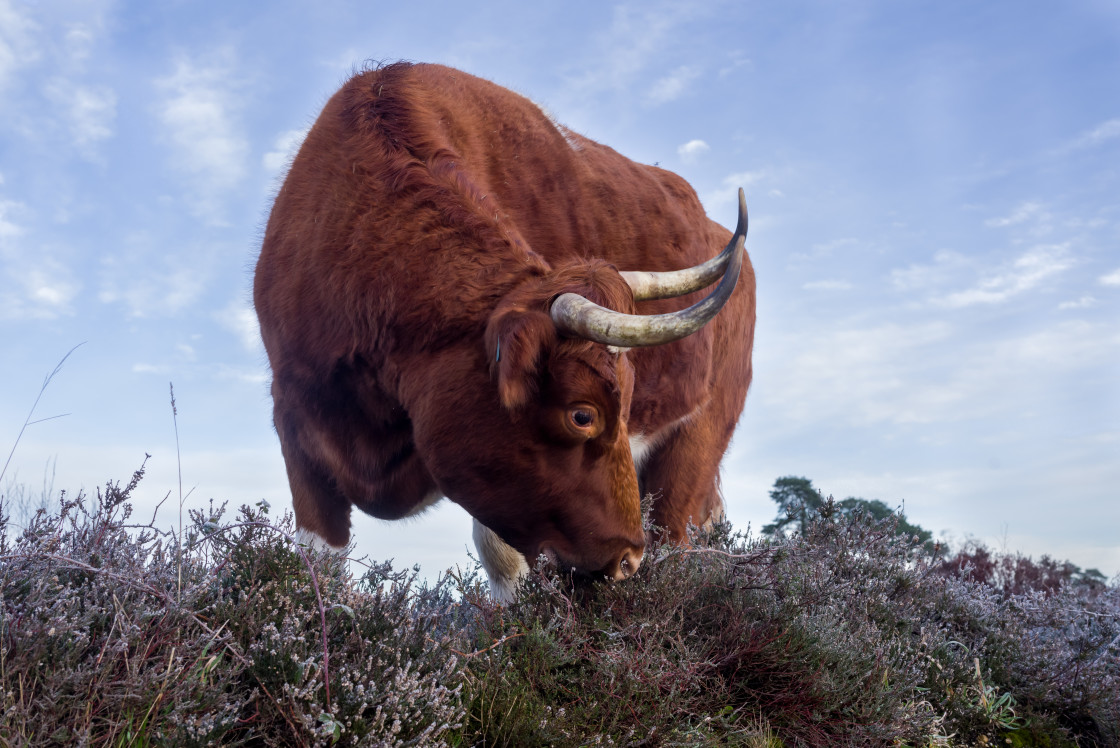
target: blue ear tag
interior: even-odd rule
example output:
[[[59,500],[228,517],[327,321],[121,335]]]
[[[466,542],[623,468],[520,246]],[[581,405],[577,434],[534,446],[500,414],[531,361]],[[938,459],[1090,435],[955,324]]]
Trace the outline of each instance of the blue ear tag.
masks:
[[[500,338],[497,342],[496,351],[496,355],[495,362],[500,362],[501,348]]]

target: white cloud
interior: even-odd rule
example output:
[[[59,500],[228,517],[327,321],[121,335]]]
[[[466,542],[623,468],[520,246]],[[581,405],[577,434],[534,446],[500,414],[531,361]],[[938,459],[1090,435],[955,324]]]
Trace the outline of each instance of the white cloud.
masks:
[[[761,366],[756,394],[780,410],[782,418],[794,423],[822,422],[837,419],[851,425],[864,425],[885,422],[903,423],[926,422],[941,418],[946,408],[961,397],[954,390],[937,381],[921,381],[914,374],[930,351],[951,337],[953,330],[946,323],[935,322],[909,326],[894,324],[858,329],[823,329],[783,344],[787,349],[769,354],[770,365],[765,374]]]
[[[81,287],[68,267],[52,257],[40,256],[33,263],[25,260],[6,263],[5,281],[0,296],[0,316],[10,319],[51,319],[74,313],[71,304]]]
[[[802,288],[806,290],[821,290],[825,291],[832,290],[849,290],[854,287],[850,282],[842,280],[832,279],[809,282],[803,284]]]
[[[1099,282],[1103,285],[1120,287],[1120,267],[1118,269],[1099,278]]]
[[[1097,305],[1099,303],[1097,299],[1089,295],[1086,295],[1075,301],[1070,301],[1059,303],[1058,310],[1081,309],[1090,308]]]
[[[1016,370],[1040,373],[1045,369],[1072,370],[1115,356],[1120,343],[1120,332],[1112,326],[1096,324],[1078,320],[1070,320],[1051,327],[1000,343],[983,353],[990,356],[1009,372]]]
[[[213,263],[205,252],[184,252],[181,257],[168,256],[165,261],[165,269],[136,274],[133,258],[123,260],[113,257],[102,258],[103,273],[98,299],[105,304],[120,303],[127,306],[132,317],[146,317],[176,314],[195,302],[205,291]]]
[[[188,175],[194,188],[193,202],[196,213],[214,223],[222,223],[224,194],[237,185],[246,174],[249,148],[239,120],[240,100],[237,94],[240,84],[236,76],[231,52],[218,55],[218,60],[200,63],[187,59],[178,60],[173,74],[155,82],[161,96],[157,113],[167,129],[167,138],[173,149],[173,163]]]
[[[279,134],[274,140],[272,150],[266,152],[262,158],[262,165],[265,170],[275,174],[285,170],[295,156],[307,135],[309,128],[297,130],[290,130]]]
[[[0,0],[0,90],[2,90],[18,70],[35,62],[40,56],[39,45],[34,37],[37,27],[35,23],[21,13],[14,3],[9,0]]]
[[[22,203],[15,201],[0,199],[0,241],[16,237],[24,233],[23,228],[14,222],[14,214],[22,212],[26,209]]]
[[[48,250],[40,249],[32,253],[18,241],[28,233],[17,221],[17,217],[27,214],[27,208],[23,203],[0,198],[0,287],[0,319],[52,319],[72,312],[71,304],[81,287],[69,267],[61,262]]]
[[[890,278],[892,285],[898,290],[903,292],[929,290],[946,282],[961,270],[970,266],[969,260],[959,253],[947,250],[941,250],[934,255],[933,264],[913,264],[905,268],[891,271]]]
[[[685,93],[691,83],[700,76],[701,70],[695,66],[686,65],[679,67],[667,76],[660,79],[656,82],[647,94],[647,100],[654,105],[664,104],[675,100]]]
[[[1068,255],[1068,243],[1053,245],[1039,245],[1029,250],[1018,258],[1008,267],[966,290],[952,293],[934,299],[936,304],[950,308],[962,308],[979,304],[998,304],[1036,287],[1046,279],[1069,268],[1073,264]]]
[[[1120,138],[1120,118],[1116,118],[1104,122],[1093,129],[1077,138],[1067,145],[1065,150],[1077,150],[1095,147],[1110,140]]]
[[[57,78],[50,81],[45,88],[45,94],[63,115],[73,143],[81,150],[89,153],[91,146],[112,136],[116,115],[117,96],[112,89],[102,86],[84,86],[65,79]]]
[[[987,227],[1006,227],[1020,224],[1032,218],[1040,215],[1042,207],[1039,203],[1031,202],[1026,202],[1019,206],[1009,215],[1002,217],[990,219],[984,222]]]
[[[999,339],[977,339],[969,329],[958,329],[943,322],[880,325],[872,327],[837,325],[798,333],[797,339],[763,342],[756,360],[757,386],[754,396],[764,400],[794,433],[805,424],[835,423],[845,427],[862,427],[881,423],[902,424],[950,423],[1008,415],[1023,416],[1024,403],[1042,402],[1046,382],[1113,362],[1120,353],[1120,333],[1108,325],[1071,320],[1022,335]]]
[[[15,81],[11,100],[4,103],[5,115],[0,121],[8,130],[55,152],[74,150],[88,158],[96,156],[94,146],[112,135],[116,112],[117,96],[113,89],[101,83],[89,82],[89,62],[102,35],[107,2],[69,3],[64,14],[38,3],[24,3],[28,8],[26,18],[6,0],[0,0],[0,92],[7,82]]]
[[[71,26],[66,32],[64,38],[64,45],[70,59],[73,63],[81,63],[90,57],[91,51],[96,38],[94,31],[86,25],[80,25]]]
[[[701,200],[709,214],[716,212],[728,205],[735,205],[737,201],[738,188],[743,188],[748,194],[748,201],[751,190],[760,182],[768,177],[765,171],[744,171],[728,175],[722,180],[719,187],[701,196]]]
[[[215,313],[215,318],[222,327],[235,334],[245,349],[250,352],[257,353],[263,350],[258,320],[254,309],[248,304],[240,300],[234,300],[223,309]]]
[[[225,365],[219,365],[213,373],[214,378],[218,380],[231,380],[253,385],[267,384],[270,380],[270,375],[268,371],[260,368],[253,368],[237,367]]]
[[[753,70],[753,62],[743,51],[736,51],[731,53],[729,62],[719,70],[718,76],[722,78],[734,73],[743,67],[747,67],[749,70]]]
[[[661,60],[679,27],[704,9],[698,4],[663,2],[624,2],[614,6],[612,23],[596,40],[597,53],[591,56],[593,62],[582,75],[571,82],[571,88],[583,95],[604,90],[633,88],[634,81],[653,61]],[[670,75],[666,80],[669,86],[675,85]]]
[[[698,139],[693,139],[678,147],[677,152],[681,159],[687,163],[692,163],[696,161],[699,156],[709,151],[710,147],[705,141]]]

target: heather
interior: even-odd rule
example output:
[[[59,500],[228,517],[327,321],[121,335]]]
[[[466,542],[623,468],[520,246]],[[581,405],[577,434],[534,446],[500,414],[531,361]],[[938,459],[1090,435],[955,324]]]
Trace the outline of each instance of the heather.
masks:
[[[13,745],[129,745],[770,746],[1110,746],[1120,744],[1120,587],[1063,562],[995,553],[973,542],[952,553],[914,532],[901,515],[821,498],[761,537],[723,525],[696,535],[690,547],[653,544],[636,578],[616,585],[537,567],[515,605],[494,606],[474,566],[428,582],[388,564],[318,554],[294,543],[291,517],[262,503],[233,510],[217,503],[191,513],[181,528],[163,529],[132,511],[130,497],[144,469],[123,484],[112,481],[90,495],[60,496],[27,517],[11,519],[11,490],[0,506],[0,742]]]

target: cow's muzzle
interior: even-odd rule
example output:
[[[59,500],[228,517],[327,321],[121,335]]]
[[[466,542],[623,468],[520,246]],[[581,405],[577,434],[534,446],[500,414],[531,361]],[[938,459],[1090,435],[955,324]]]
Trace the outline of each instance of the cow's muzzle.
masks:
[[[639,568],[644,556],[644,549],[637,547],[628,547],[604,569],[604,574],[609,578],[615,581],[619,581],[631,577]]]

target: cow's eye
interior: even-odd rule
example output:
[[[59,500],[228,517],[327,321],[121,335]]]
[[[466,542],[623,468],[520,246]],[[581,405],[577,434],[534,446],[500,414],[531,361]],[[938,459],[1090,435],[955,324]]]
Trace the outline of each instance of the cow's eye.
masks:
[[[594,424],[595,417],[593,412],[588,409],[578,408],[571,411],[571,417],[574,424],[581,428],[588,428]]]
[[[606,422],[600,410],[596,405],[586,402],[571,403],[563,410],[558,413],[562,416],[559,422],[562,427],[561,439],[574,440],[574,444],[596,439],[603,431]]]
[[[580,404],[569,407],[568,414],[569,425],[572,430],[586,438],[595,438],[600,430],[599,414],[595,406],[588,404]]]

